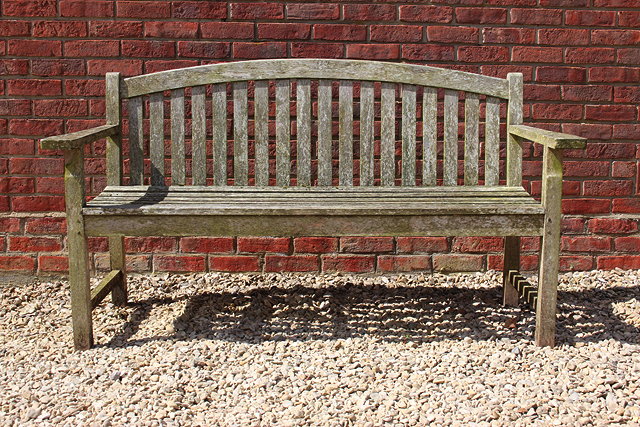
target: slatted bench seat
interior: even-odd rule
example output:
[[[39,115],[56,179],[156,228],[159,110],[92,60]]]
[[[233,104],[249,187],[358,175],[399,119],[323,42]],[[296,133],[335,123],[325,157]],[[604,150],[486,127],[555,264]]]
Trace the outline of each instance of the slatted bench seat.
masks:
[[[536,344],[554,345],[560,233],[562,176],[561,149],[585,147],[584,138],[523,126],[522,74],[512,73],[502,79],[431,67],[370,61],[285,59],[214,64],[125,78],[114,72],[106,75],[106,126],[41,140],[41,148],[65,150],[65,186],[74,342],[77,349],[87,349],[93,344],[91,310],[111,292],[115,304],[126,304],[127,295],[123,236],[505,236],[503,303],[516,305],[524,282],[519,273],[520,236],[542,236],[542,247],[536,307]],[[107,186],[96,198],[84,201],[84,146],[106,137]],[[542,201],[535,200],[522,185],[522,152],[525,139],[543,145]],[[93,291],[89,284],[88,236],[108,236],[112,270]],[[507,155],[500,159],[501,145]]]

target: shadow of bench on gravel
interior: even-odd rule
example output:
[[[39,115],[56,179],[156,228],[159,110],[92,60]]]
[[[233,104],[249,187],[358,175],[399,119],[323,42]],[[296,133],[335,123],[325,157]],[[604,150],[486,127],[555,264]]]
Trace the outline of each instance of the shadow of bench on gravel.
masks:
[[[107,346],[134,346],[157,340],[185,341],[207,339],[252,343],[288,340],[330,340],[367,337],[388,342],[411,342],[420,343],[444,340],[460,340],[466,337],[479,341],[505,338],[532,341],[535,319],[533,311],[525,308],[503,307],[500,303],[501,289],[497,287],[477,289],[425,286],[367,286],[347,284],[339,287],[312,288],[300,286],[288,289],[275,287],[254,289],[244,292],[217,292],[177,298],[150,299],[129,303],[133,310],[130,320]],[[559,291],[558,345],[600,341],[611,339],[632,343],[640,343],[640,329],[616,312],[615,305],[634,299],[640,300],[640,287],[614,287],[581,291]],[[173,333],[144,338],[133,338],[154,307],[171,304],[187,299],[185,310],[173,322]],[[640,319],[639,314],[633,322],[638,326]]]

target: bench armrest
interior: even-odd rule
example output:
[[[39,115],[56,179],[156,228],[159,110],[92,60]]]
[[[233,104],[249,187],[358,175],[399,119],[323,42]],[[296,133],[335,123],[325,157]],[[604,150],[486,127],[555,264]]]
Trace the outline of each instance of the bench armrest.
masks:
[[[586,145],[586,138],[573,135],[555,132],[528,126],[522,125],[509,125],[508,130],[509,134],[535,142],[553,149],[583,149]]]
[[[109,124],[72,133],[45,138],[40,141],[40,146],[42,149],[63,150],[71,150],[81,148],[84,144],[93,142],[97,140],[117,134],[120,129],[120,124]]]

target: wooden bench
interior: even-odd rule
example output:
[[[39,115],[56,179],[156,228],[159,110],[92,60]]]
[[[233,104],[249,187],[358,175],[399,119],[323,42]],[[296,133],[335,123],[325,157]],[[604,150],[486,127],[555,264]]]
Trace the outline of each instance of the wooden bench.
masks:
[[[41,140],[41,148],[65,150],[65,195],[68,226],[69,275],[75,348],[86,349],[93,345],[91,310],[110,292],[115,304],[126,304],[127,296],[123,236],[505,236],[504,304],[516,305],[524,282],[519,273],[520,236],[542,236],[535,338],[537,345],[554,345],[559,258],[562,176],[561,149],[585,147],[584,138],[523,126],[523,76],[512,72],[504,79],[417,65],[354,60],[280,59],[213,64],[124,78],[117,73],[106,74],[106,126]],[[84,193],[83,153],[88,144],[106,137],[107,187],[87,204]],[[523,139],[543,145],[542,200],[538,203],[522,186]],[[87,236],[108,236],[112,270],[95,290],[90,290]],[[500,160],[501,132],[506,140],[506,159]],[[123,120],[123,107],[129,120]],[[459,117],[465,121],[459,129]]]

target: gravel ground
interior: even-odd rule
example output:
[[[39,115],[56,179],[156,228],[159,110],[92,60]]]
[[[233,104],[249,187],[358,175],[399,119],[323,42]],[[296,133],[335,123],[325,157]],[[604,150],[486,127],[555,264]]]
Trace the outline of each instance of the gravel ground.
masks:
[[[369,277],[338,275],[232,275],[218,274],[142,276],[130,277],[131,305],[119,309],[105,301],[94,313],[97,348],[84,352],[72,352],[67,282],[61,281],[0,288],[0,425],[368,425],[483,424],[538,425],[640,424],[640,271],[576,272],[562,276],[559,298],[559,344],[555,349],[537,348],[531,343],[535,315],[525,308],[504,308],[499,305],[499,272],[457,275],[410,275]]]

